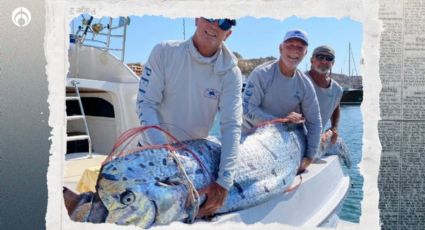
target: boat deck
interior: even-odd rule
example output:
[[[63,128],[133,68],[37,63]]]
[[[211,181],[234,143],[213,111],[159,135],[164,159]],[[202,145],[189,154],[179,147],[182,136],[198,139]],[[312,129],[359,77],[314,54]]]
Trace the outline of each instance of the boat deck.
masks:
[[[64,166],[64,186],[73,191],[77,193],[83,192],[77,189],[79,186],[80,181],[85,173],[95,172],[99,169],[101,164],[107,156],[105,155],[93,154],[91,159],[87,157],[87,153],[73,153],[66,155],[66,160]]]

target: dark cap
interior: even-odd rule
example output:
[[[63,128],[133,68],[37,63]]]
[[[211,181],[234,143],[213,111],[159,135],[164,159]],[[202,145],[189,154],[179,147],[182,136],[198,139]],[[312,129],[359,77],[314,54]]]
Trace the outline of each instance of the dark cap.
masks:
[[[321,45],[323,46],[316,47],[313,52],[312,57],[313,57],[318,54],[321,54],[330,55],[334,57],[335,57],[335,51],[330,47],[325,45]]]

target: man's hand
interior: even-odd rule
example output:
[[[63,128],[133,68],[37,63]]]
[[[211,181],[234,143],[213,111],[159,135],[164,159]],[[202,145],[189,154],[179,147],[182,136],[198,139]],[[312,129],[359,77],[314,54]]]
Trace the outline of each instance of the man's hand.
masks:
[[[304,117],[300,114],[295,112],[292,112],[290,113],[284,118],[288,119],[288,123],[299,124],[299,123],[303,123],[305,121]]]
[[[337,129],[333,128],[330,129],[332,133],[331,142],[333,144],[335,144],[339,135],[338,134]]]
[[[327,130],[321,134],[321,142],[322,144],[326,142],[326,141],[332,137],[333,133],[329,128],[328,130]]]
[[[310,164],[311,164],[312,160],[312,159],[308,157],[304,157],[301,162],[300,166],[298,170],[298,173],[296,174],[300,174],[303,173]]]
[[[331,139],[331,143],[334,144],[335,144],[337,140],[339,135],[338,134],[337,130],[332,128],[331,128],[327,130],[321,135],[321,142],[323,143],[330,138]]]
[[[228,193],[228,191],[224,188],[215,182],[213,182],[206,187],[199,191],[199,195],[206,195],[206,201],[201,207],[198,213],[197,217],[201,217],[210,216],[212,215],[223,205]]]

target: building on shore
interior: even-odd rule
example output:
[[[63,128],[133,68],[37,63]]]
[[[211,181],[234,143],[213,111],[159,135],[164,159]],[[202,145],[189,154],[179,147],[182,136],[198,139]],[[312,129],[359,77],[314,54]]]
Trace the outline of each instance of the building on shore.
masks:
[[[143,65],[140,63],[127,63],[127,64],[130,68],[132,71],[136,73],[136,75],[140,77],[142,75],[143,71]]]
[[[362,89],[362,76],[348,76],[344,74],[340,74],[332,73],[331,77],[341,85],[341,87],[342,87],[346,89]]]

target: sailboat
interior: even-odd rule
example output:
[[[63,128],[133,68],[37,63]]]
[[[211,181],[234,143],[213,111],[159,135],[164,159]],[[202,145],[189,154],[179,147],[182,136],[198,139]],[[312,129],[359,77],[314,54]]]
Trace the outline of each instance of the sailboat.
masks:
[[[340,103],[344,105],[344,104],[349,105],[360,105],[363,99],[363,91],[362,87],[359,88],[344,88],[343,94]],[[354,69],[357,75],[357,72],[354,59],[351,48],[351,44],[349,42],[349,60],[348,75],[348,79],[355,77],[352,75],[351,68],[351,61],[353,61],[354,67]]]

